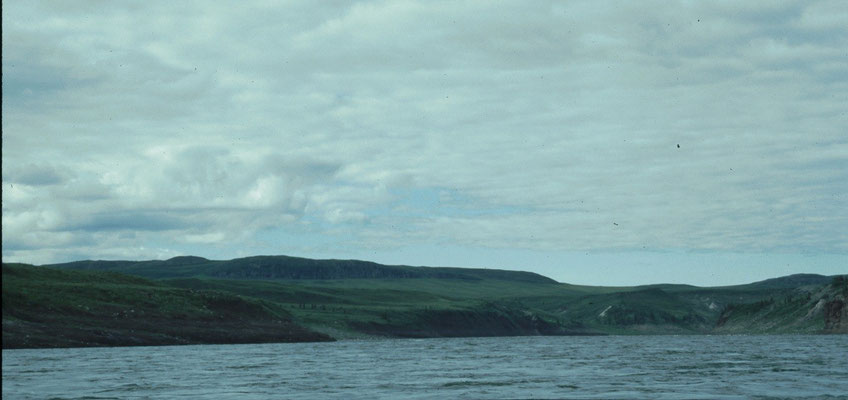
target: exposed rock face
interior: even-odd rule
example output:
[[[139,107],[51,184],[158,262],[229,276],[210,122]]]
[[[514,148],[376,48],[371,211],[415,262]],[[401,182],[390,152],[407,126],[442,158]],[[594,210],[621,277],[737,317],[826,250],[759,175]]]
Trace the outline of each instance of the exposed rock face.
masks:
[[[825,331],[829,333],[848,333],[848,307],[843,299],[836,299],[828,302],[824,305],[825,323]]]
[[[848,333],[848,303],[848,276],[836,276],[833,280],[830,286],[833,294],[824,307],[825,328],[824,333]]]
[[[822,314],[823,311],[827,302],[825,299],[819,299],[815,306],[810,309],[807,313],[804,318],[805,320],[813,318]]]

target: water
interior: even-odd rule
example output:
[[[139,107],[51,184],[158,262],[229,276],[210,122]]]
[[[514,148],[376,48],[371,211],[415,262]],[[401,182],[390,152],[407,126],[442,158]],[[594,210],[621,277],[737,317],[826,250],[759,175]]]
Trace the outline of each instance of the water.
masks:
[[[219,345],[116,348],[2,350],[2,394],[4,399],[203,398],[265,399],[270,398],[312,399],[387,398],[651,398],[848,398],[848,335],[834,336],[671,336],[478,338],[354,341],[307,344]]]

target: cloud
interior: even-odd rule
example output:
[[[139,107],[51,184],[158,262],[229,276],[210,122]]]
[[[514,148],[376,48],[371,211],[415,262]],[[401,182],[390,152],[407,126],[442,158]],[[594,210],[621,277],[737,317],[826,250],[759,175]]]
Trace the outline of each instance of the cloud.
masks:
[[[161,231],[174,229],[185,226],[179,219],[166,213],[143,211],[103,213],[92,215],[88,218],[80,223],[62,227],[63,229],[99,232],[118,230],[137,231]]]
[[[9,173],[8,177],[4,176],[3,180],[11,183],[15,183],[32,186],[44,186],[53,185],[61,183],[66,179],[60,171],[49,165],[40,165],[30,164],[25,166],[15,168],[11,166],[9,168],[14,168],[13,172]]]
[[[384,249],[440,243],[540,251],[627,250],[846,252],[848,143],[844,127],[848,125],[848,70],[844,62],[848,31],[836,22],[840,9],[835,2],[712,3],[704,4],[561,2],[444,3],[394,2],[259,4],[237,8],[207,3],[66,5],[18,3],[4,6],[3,223],[4,257],[52,261],[75,257],[149,257],[185,253],[231,256],[250,248],[265,253]]]

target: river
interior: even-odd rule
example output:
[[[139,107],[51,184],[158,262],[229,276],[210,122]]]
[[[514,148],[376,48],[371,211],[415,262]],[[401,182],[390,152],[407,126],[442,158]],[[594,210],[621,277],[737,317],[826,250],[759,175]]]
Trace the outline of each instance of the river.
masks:
[[[475,399],[526,398],[646,398],[653,399],[702,398],[848,398],[848,335],[820,336],[802,335],[764,336],[649,336],[465,338],[345,341],[322,343],[2,350],[2,394],[4,399],[168,399],[175,398],[234,399],[469,398]]]

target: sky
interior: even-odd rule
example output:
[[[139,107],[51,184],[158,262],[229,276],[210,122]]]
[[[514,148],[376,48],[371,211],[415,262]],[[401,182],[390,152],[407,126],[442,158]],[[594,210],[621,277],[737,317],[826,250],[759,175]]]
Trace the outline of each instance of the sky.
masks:
[[[171,2],[31,1],[3,2],[2,16],[2,261],[40,264],[87,259],[147,260],[190,254],[219,260],[260,254],[377,261],[392,264],[512,269],[538,272],[562,282],[596,285],[631,285],[665,282],[712,286],[744,283],[795,273],[848,274],[848,24],[848,7],[844,1],[609,2],[595,1],[307,1]]]

